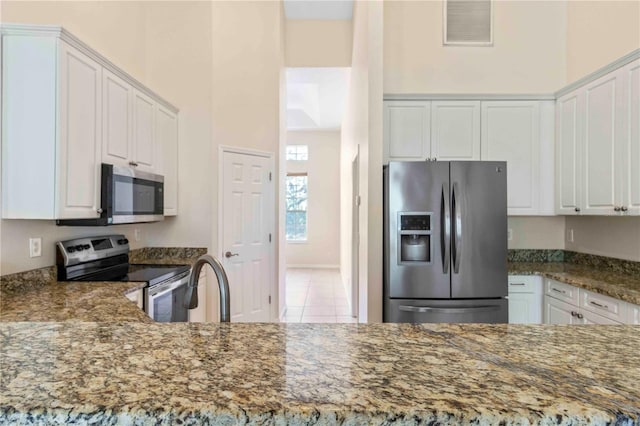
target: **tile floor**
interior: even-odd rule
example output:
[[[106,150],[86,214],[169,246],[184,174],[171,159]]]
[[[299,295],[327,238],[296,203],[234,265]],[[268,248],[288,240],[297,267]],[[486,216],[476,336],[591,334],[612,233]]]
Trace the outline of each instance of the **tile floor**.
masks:
[[[287,309],[284,322],[341,323],[356,323],[356,319],[351,317],[346,293],[338,269],[299,269],[289,268],[286,275],[286,297]]]

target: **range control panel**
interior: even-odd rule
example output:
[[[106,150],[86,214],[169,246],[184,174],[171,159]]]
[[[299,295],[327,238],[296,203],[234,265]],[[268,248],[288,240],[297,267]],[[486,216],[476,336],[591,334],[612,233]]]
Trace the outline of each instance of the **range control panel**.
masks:
[[[94,260],[98,260],[123,254],[128,254],[129,250],[129,241],[124,235],[120,234],[80,238],[71,240],[63,241],[57,243],[57,265],[69,266]]]

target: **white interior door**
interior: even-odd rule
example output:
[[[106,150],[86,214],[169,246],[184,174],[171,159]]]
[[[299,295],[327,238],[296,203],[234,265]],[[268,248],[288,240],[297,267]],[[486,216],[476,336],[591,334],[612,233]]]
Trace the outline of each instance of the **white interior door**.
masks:
[[[231,322],[267,322],[271,320],[270,307],[272,283],[273,243],[274,204],[272,174],[272,159],[268,157],[234,152],[222,151],[222,195],[221,200],[222,218],[220,230],[222,237],[222,257],[224,266],[229,278]]]
[[[351,288],[351,295],[350,297],[352,317],[358,318],[359,310],[359,239],[359,208],[360,204],[359,187],[359,145],[358,152],[352,163],[352,253]]]

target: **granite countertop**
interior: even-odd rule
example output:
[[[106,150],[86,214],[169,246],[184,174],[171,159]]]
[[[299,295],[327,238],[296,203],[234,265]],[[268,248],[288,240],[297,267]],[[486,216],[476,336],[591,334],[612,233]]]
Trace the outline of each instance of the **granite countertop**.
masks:
[[[635,304],[640,305],[640,275],[634,275],[597,268],[592,266],[557,262],[544,263],[540,262],[510,262],[508,265],[509,275],[539,275],[591,291],[609,296]]]
[[[2,361],[0,388],[0,423],[25,423],[176,424],[182,422],[189,424],[404,424],[463,423],[486,424],[637,424],[640,420],[640,332],[637,326],[560,326],[360,324],[234,324],[2,323],[0,327],[0,354]]]

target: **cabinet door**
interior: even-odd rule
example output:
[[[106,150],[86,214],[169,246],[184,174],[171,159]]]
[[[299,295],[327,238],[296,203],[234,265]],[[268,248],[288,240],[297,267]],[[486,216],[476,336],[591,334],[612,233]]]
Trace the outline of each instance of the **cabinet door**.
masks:
[[[103,75],[103,117],[102,121],[103,125],[103,149],[102,162],[122,166],[129,166],[129,162],[132,156],[132,122],[132,107],[133,90],[132,86],[109,71],[105,69]]]
[[[623,323],[618,322],[597,314],[587,311],[580,311],[581,318],[576,322],[579,324],[598,324],[615,325],[619,325]]]
[[[509,293],[508,299],[509,313],[509,323],[514,324],[539,324],[541,321],[541,313],[542,309],[541,302],[541,296],[530,293]]]
[[[155,102],[150,98],[138,90],[134,90],[133,95],[133,145],[132,143],[133,152],[132,159],[137,164],[136,168],[143,171],[154,172],[156,163],[156,148],[154,134],[154,126]]]
[[[508,215],[536,215],[539,210],[539,187],[540,177],[539,154],[539,102],[507,101],[494,101],[492,102],[482,102],[482,133],[481,144],[483,160],[507,161]]]
[[[159,160],[159,171],[164,177],[164,216],[173,216],[177,214],[178,200],[178,116],[159,104],[156,109],[155,122],[155,131],[157,148],[160,153]]]
[[[90,58],[72,47],[61,41],[59,47],[59,138],[56,153],[56,219],[93,218],[100,216],[97,211],[100,205],[100,178],[101,138],[101,89],[102,67]]]
[[[460,160],[480,160],[480,101],[439,101],[431,103],[431,156],[443,161]]]
[[[629,324],[640,325],[640,306],[631,304],[629,304],[628,307],[628,312],[626,324],[627,323]]]
[[[611,73],[596,80],[585,87],[584,140],[583,169],[584,195],[584,214],[601,215],[611,215],[616,214],[614,209],[617,205],[616,194],[616,162],[618,145],[616,141],[619,137],[616,122],[622,118],[618,114],[621,95],[620,73]]]
[[[581,196],[582,176],[581,171],[582,163],[581,152],[582,112],[584,97],[584,91],[575,91],[557,100],[556,108],[556,214],[567,215],[579,214],[581,209]]]
[[[430,111],[431,103],[427,101],[386,101],[384,105],[384,144],[385,162],[392,161],[422,161],[431,156],[430,129]]]
[[[621,205],[629,210],[625,214],[640,215],[640,60],[636,60],[625,67],[621,71],[624,84],[624,117],[622,141],[624,142],[620,157],[620,169],[622,173],[621,180]]]
[[[577,308],[564,302],[555,299],[549,296],[545,296],[545,307],[544,311],[545,319],[544,324],[574,324],[579,321],[575,315],[577,310]]]

